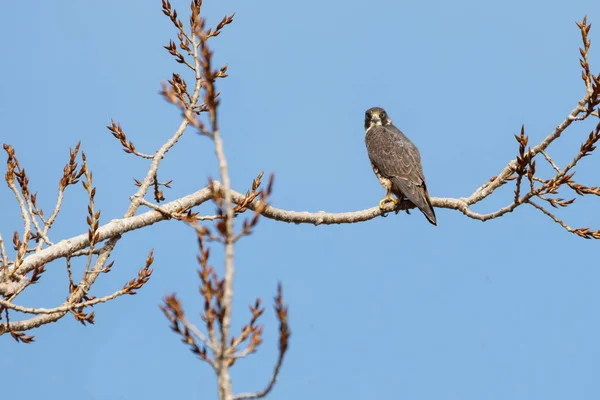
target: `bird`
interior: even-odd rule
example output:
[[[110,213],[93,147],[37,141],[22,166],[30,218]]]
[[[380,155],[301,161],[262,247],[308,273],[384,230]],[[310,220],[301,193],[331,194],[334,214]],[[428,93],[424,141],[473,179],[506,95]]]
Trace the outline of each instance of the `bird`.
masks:
[[[387,191],[386,195],[379,203],[379,208],[383,210],[387,202],[397,203],[406,198],[420,210],[431,224],[437,226],[437,219],[430,198],[423,173],[420,153],[416,146],[393,124],[386,111],[380,107],[374,107],[367,110],[365,114],[365,143],[372,168],[380,183]],[[393,193],[398,199],[392,198]]]

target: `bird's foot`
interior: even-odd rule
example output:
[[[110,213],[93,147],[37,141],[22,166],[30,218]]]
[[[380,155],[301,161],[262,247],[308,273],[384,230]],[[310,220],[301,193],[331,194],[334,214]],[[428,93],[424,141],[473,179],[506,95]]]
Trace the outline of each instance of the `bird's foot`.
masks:
[[[393,205],[397,205],[399,201],[392,197],[390,193],[388,193],[385,198],[380,201],[379,203],[379,207],[382,212],[384,208],[386,203],[391,202],[395,204]]]

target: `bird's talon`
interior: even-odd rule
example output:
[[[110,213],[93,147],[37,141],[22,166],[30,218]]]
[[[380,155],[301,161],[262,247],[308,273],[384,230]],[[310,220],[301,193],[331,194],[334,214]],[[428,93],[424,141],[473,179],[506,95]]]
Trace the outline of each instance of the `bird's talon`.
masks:
[[[386,199],[382,199],[379,203],[379,208],[382,212],[383,211],[385,207]]]
[[[388,199],[384,199],[379,202],[379,209],[383,211],[386,207],[386,203],[391,202],[395,204],[397,204],[397,202],[393,200]]]
[[[397,205],[399,201],[393,197],[392,197],[390,193],[387,193],[386,197],[382,199],[379,203],[379,209],[383,211],[387,202],[391,202],[395,204],[393,205]]]

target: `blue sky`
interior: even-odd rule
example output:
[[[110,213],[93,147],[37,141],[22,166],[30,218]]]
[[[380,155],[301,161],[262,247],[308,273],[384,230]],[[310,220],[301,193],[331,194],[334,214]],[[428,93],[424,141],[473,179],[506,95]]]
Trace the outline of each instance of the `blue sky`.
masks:
[[[385,107],[393,120],[420,148],[432,197],[467,197],[516,155],[515,135],[523,123],[532,144],[544,137],[564,118],[584,92],[578,61],[580,38],[576,24],[586,13],[593,24],[590,60],[595,74],[600,71],[600,3],[592,1],[418,2],[380,1],[205,1],[204,12],[211,23],[234,11],[236,20],[214,42],[217,63],[228,63],[230,77],[220,82],[222,97],[220,120],[234,188],[244,192],[260,170],[277,174],[272,205],[293,210],[354,211],[374,206],[384,194],[369,166],[363,139],[363,112],[372,105]],[[599,399],[600,344],[598,243],[574,237],[532,208],[523,207],[501,219],[483,223],[471,220],[455,211],[437,209],[437,229],[416,212],[345,226],[298,226],[262,220],[254,235],[237,245],[234,322],[238,328],[248,320],[247,306],[257,296],[270,301],[280,280],[290,309],[291,343],[280,379],[270,398],[427,399]],[[161,81],[182,70],[162,47],[176,34],[157,1],[11,2],[4,5],[0,20],[4,55],[0,71],[0,141],[12,144],[44,206],[49,212],[70,146],[81,140],[92,169],[103,222],[122,216],[134,191],[133,180],[144,176],[148,164],[124,153],[105,127],[115,118],[139,150],[150,153],[174,132],[180,115],[158,95]],[[182,345],[157,307],[166,292],[178,292],[191,318],[201,321],[194,233],[178,222],[166,222],[126,235],[115,250],[113,272],[98,282],[92,294],[100,296],[120,288],[143,264],[148,250],[155,248],[155,273],[141,293],[96,308],[96,325],[84,328],[69,317],[34,331],[37,343],[27,346],[2,337],[3,395],[9,398],[116,399],[215,398],[213,372]],[[174,180],[168,199],[191,193],[219,174],[210,141],[189,132],[163,162],[159,177]],[[265,318],[265,342],[259,352],[235,365],[232,382],[236,392],[259,390],[268,380],[276,355],[277,324],[269,305]],[[60,304],[68,292],[64,264],[51,264],[41,283],[19,298],[23,306],[49,307]],[[85,231],[86,205],[82,187],[71,188],[52,237],[56,241]],[[600,228],[599,199],[582,199],[561,213],[572,225]],[[574,155],[592,127],[579,123],[548,151],[562,165]],[[17,206],[4,186],[0,190],[0,230],[6,239],[20,226]],[[598,156],[582,160],[576,176],[581,184],[598,185]],[[508,185],[475,209],[489,212],[509,203],[513,188]],[[171,2],[184,15],[189,8],[187,0]],[[222,265],[221,251],[215,245],[212,262]],[[200,209],[210,215],[212,204]]]

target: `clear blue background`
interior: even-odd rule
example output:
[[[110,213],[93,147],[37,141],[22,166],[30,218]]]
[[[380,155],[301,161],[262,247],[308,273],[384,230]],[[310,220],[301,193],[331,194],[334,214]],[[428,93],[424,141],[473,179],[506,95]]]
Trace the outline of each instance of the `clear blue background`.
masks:
[[[222,93],[221,124],[235,189],[245,191],[260,170],[277,174],[273,205],[292,210],[354,211],[374,206],[384,194],[370,168],[364,146],[363,114],[369,106],[384,106],[396,124],[420,147],[432,197],[465,197],[500,170],[517,152],[514,136],[523,122],[532,144],[544,138],[570,111],[584,92],[578,60],[580,35],[575,23],[586,14],[593,24],[591,60],[594,74],[600,72],[600,4],[596,1],[413,2],[387,1],[205,1],[204,12],[212,24],[234,11],[236,20],[214,42],[217,64],[229,63],[230,77],[218,85]],[[272,398],[425,399],[600,399],[599,244],[572,236],[532,207],[523,207],[501,219],[483,223],[466,218],[457,211],[437,209],[439,227],[433,227],[417,212],[343,226],[298,226],[263,220],[253,236],[236,246],[235,328],[247,322],[247,306],[258,295],[266,301],[264,344],[258,353],[236,364],[232,379],[236,392],[255,391],[267,384],[277,352],[277,326],[270,304],[278,280],[283,282],[292,331],[291,346]],[[179,121],[179,112],[159,96],[160,82],[183,70],[162,47],[176,34],[157,1],[7,1],[0,16],[3,58],[0,68],[0,142],[12,143],[48,215],[69,149],[80,139],[94,172],[97,204],[104,223],[123,214],[134,191],[133,178],[142,179],[149,163],[126,154],[105,127],[114,118],[141,152],[151,153],[172,134]],[[1,339],[3,398],[115,399],[214,398],[216,384],[211,368],[196,359],[170,329],[158,306],[166,292],[178,292],[191,319],[200,322],[195,238],[191,229],[171,220],[125,236],[114,253],[115,270],[98,281],[91,294],[101,296],[118,289],[142,267],[148,250],[155,248],[155,273],[140,294],[96,307],[96,325],[84,328],[69,317],[34,331],[35,345],[16,344],[7,334]],[[163,161],[160,180],[174,179],[167,200],[196,191],[218,173],[211,142],[190,131]],[[63,261],[51,264],[41,282],[18,299],[23,306],[59,306],[68,292]],[[69,187],[66,204],[51,236],[54,242],[85,231],[86,204],[82,187]],[[600,228],[600,200],[580,197],[572,207],[559,213],[572,225]],[[578,123],[549,152],[562,165],[570,160],[591,129],[590,123]],[[0,230],[9,243],[13,231],[21,228],[17,205],[6,187],[0,189]],[[575,178],[587,185],[600,184],[598,156],[582,160]],[[475,209],[487,212],[508,204],[514,188],[509,184]],[[172,1],[187,21],[188,1]],[[212,263],[222,266],[221,248],[214,246]],[[212,214],[215,206],[206,204],[201,212]]]

